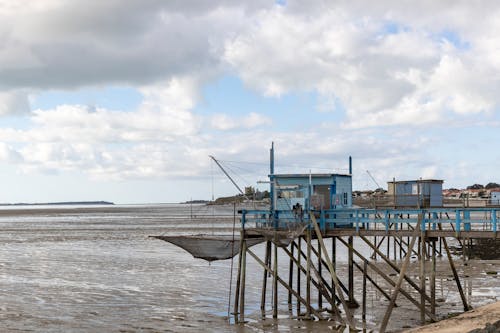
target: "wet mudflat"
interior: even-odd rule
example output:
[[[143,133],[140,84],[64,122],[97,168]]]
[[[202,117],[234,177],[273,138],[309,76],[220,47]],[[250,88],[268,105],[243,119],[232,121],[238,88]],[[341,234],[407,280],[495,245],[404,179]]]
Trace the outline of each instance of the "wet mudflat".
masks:
[[[262,281],[262,269],[252,259],[248,259],[247,291],[246,306],[248,323],[244,325],[230,325],[227,319],[230,283],[231,260],[209,263],[191,257],[188,253],[168,243],[149,238],[152,234],[231,232],[233,207],[218,208],[184,205],[156,205],[150,206],[70,207],[52,207],[21,209],[2,209],[0,215],[0,332],[34,331],[43,332],[290,332],[336,331],[336,324],[332,322],[301,321],[288,319],[287,293],[283,288],[279,288],[280,317],[278,321],[260,318],[260,289]],[[456,262],[470,303],[475,306],[500,300],[500,261],[472,261],[465,262],[459,258]],[[461,302],[447,262],[444,258],[438,258],[437,287],[438,315],[444,317],[451,313],[461,311]],[[389,328],[394,331],[419,324],[419,311],[400,295]],[[367,328],[375,329],[388,303],[372,285],[368,284],[367,295],[368,305]],[[338,267],[340,278],[346,280],[346,250],[338,244]],[[280,272],[287,277],[288,258],[280,257],[283,266]],[[410,270],[410,276],[418,276],[418,263],[414,262]],[[225,215],[216,222],[202,217],[206,215]],[[355,281],[359,297],[362,275],[358,274]],[[258,245],[252,250],[262,256],[264,250],[262,245]],[[355,244],[368,256],[370,252],[355,240]],[[361,318],[361,309],[356,309],[356,317]],[[233,279],[236,274],[236,259],[233,268]],[[381,285],[385,285],[381,278],[374,277]],[[191,222],[191,216],[196,217],[195,222]],[[271,290],[267,296],[270,303]]]

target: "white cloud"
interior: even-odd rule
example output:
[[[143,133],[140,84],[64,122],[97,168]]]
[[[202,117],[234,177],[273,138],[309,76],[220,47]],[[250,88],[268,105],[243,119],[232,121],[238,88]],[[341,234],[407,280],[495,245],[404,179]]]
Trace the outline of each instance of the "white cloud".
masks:
[[[247,22],[247,17],[261,7],[264,1],[253,1],[247,4],[233,1],[214,1],[204,4],[199,2],[131,1],[119,1],[113,0],[103,2],[43,0],[25,3],[19,6],[3,1],[0,6],[0,89],[28,88],[37,89],[58,88],[65,89],[91,85],[115,83],[138,85],[147,84],[174,76],[181,76],[208,71],[217,71],[220,61],[216,50],[222,46],[224,38],[238,32]]]
[[[500,24],[497,18],[498,8],[491,8],[491,13],[464,1],[444,8],[441,4],[423,2],[410,12],[406,6],[393,2],[388,5],[334,4],[318,1],[304,7],[292,0],[286,8],[263,10],[255,17],[256,22],[243,33],[226,42],[224,57],[245,82],[266,95],[277,96],[298,91],[314,91],[327,98],[337,98],[346,110],[347,118],[344,122],[345,127],[357,127],[410,124],[436,124],[450,117],[450,112],[461,115],[493,112],[500,104],[500,96],[494,92],[500,90],[500,73],[497,56],[500,45],[500,39],[493,33]],[[474,16],[484,23],[478,28],[467,29]],[[435,16],[436,10],[444,15]]]
[[[30,123],[19,127],[4,125],[0,130],[0,160],[16,164],[26,172],[41,171],[80,170],[97,179],[178,178],[200,176],[208,166],[208,154],[266,163],[270,140],[276,140],[281,165],[333,166],[345,165],[345,156],[353,153],[361,168],[379,169],[381,179],[418,174],[438,175],[443,169],[426,168],[427,152],[421,147],[435,144],[422,129],[437,124],[472,121],[483,124],[489,120],[484,117],[497,113],[500,105],[499,8],[494,2],[483,1],[479,3],[422,1],[411,5],[400,1],[368,2],[288,1],[285,7],[266,1],[239,2],[229,1],[194,2],[136,1],[40,1],[24,4],[0,0],[0,115],[29,113],[28,95],[51,89],[72,89],[119,84],[137,89],[144,97],[142,104],[132,112],[80,105],[62,105],[49,109],[34,110],[29,116]],[[279,113],[280,123],[272,123],[278,115],[259,112],[228,114],[197,114],[202,86],[223,75],[235,75],[259,93],[279,101],[287,94],[298,92],[315,93],[322,104],[317,107],[340,114],[329,127],[305,122],[290,132],[285,131],[288,114]],[[292,113],[309,121],[308,110]],[[322,113],[328,122],[330,114]]]
[[[240,128],[250,129],[255,128],[261,126],[267,126],[272,124],[271,118],[254,112],[252,112],[247,115],[242,117],[235,117],[225,114],[215,114],[211,116],[210,123],[211,127],[217,130],[232,130]]]
[[[7,115],[16,115],[28,113],[30,111],[30,107],[29,103],[28,96],[25,92],[21,91],[3,91],[5,92],[0,91],[0,116]]]
[[[17,163],[22,161],[22,156],[14,149],[5,143],[4,142],[0,142],[0,161],[10,163]]]

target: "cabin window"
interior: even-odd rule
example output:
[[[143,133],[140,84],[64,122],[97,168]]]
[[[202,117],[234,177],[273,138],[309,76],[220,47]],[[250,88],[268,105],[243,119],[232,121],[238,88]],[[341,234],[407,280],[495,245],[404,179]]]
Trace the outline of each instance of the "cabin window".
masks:
[[[279,197],[284,198],[290,199],[293,198],[303,198],[304,196],[303,192],[299,190],[283,190],[281,191],[280,192],[281,196]]]
[[[348,193],[344,192],[343,195],[343,201],[345,207],[348,203]]]

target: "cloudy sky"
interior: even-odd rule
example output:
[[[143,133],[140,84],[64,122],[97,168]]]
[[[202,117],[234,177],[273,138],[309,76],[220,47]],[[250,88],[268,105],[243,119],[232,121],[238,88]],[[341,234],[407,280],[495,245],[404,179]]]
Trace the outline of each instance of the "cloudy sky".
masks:
[[[236,191],[207,156],[218,158],[241,186],[253,185],[266,177],[270,143],[276,142],[276,172],[347,172],[349,154],[354,158],[354,189],[377,188],[365,170],[369,171],[382,187],[390,179],[444,178],[446,188],[500,180],[500,5],[495,1],[247,1],[194,1],[130,0],[87,1],[39,0],[28,1],[0,0],[0,202],[37,202],[83,200],[108,200],[120,203],[171,202],[232,194]]]

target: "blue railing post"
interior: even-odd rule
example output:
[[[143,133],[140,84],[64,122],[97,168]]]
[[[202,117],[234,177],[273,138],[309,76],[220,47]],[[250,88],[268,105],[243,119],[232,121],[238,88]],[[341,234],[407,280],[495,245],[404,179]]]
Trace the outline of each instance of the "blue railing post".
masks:
[[[456,210],[455,213],[455,230],[457,233],[460,232],[460,222],[461,224],[460,213],[461,213],[460,210]]]
[[[245,229],[246,217],[247,210],[246,212],[246,210],[242,210],[241,213],[242,214],[241,221],[242,225],[242,229]]]
[[[389,214],[387,209],[385,212],[385,229],[387,233],[389,230]]]
[[[428,220],[428,218],[426,216],[426,211],[424,210],[420,210],[420,213],[422,217],[421,226],[421,231],[425,231],[426,229],[426,224]]]
[[[355,219],[356,227],[356,231],[359,232],[359,212],[360,211],[356,210]]]
[[[492,218],[492,222],[493,232],[497,232],[497,220],[496,213],[497,215],[497,210],[493,209],[491,213]]]
[[[464,230],[466,231],[470,231],[471,229],[471,222],[470,211],[465,211],[463,212],[464,216]]]
[[[437,226],[436,220],[438,220],[438,213],[436,212],[431,213],[433,214],[433,217],[432,230],[436,230]]]

